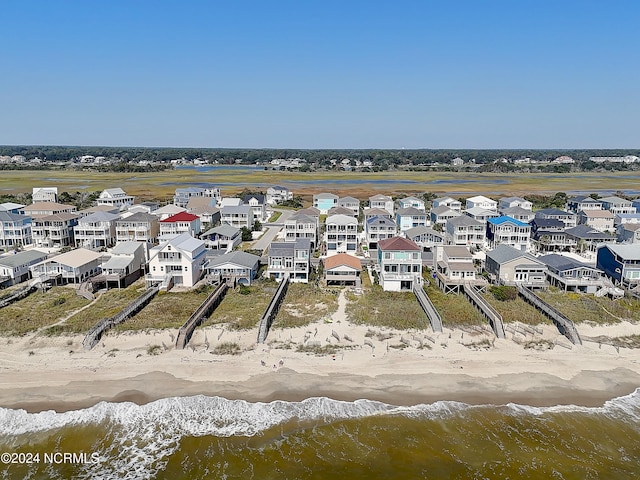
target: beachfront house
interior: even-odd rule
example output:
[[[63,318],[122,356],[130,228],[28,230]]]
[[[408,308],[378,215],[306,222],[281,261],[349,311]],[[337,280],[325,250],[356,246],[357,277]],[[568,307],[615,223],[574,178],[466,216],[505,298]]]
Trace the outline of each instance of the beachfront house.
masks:
[[[31,266],[30,269],[31,275],[34,279],[38,278],[44,282],[49,281],[56,284],[79,284],[88,279],[101,272],[101,259],[103,254],[83,248],[79,248],[46,259]]]
[[[111,188],[103,190],[96,201],[97,205],[105,205],[114,207],[121,208],[126,205],[130,205],[134,204],[135,197],[126,194],[124,190],[120,188]]]
[[[0,249],[8,250],[29,245],[33,243],[32,234],[32,221],[31,217],[5,211],[0,211]]]
[[[614,230],[614,224],[615,216],[610,210],[583,210],[578,213],[578,220],[579,224],[583,224],[602,232]]]
[[[98,211],[89,215],[79,218],[77,226],[73,226],[75,246],[95,250],[105,249],[114,245],[116,241],[116,222],[121,215],[102,211]]]
[[[476,268],[473,261],[473,257],[467,246],[444,245],[435,247],[433,257],[434,267],[438,275],[443,279],[445,284],[461,284],[465,282],[474,282],[476,279]]]
[[[313,207],[318,209],[321,214],[326,215],[331,208],[337,206],[339,198],[338,196],[330,193],[321,193],[313,195]]]
[[[385,216],[375,216],[368,219],[365,225],[365,232],[366,244],[369,250],[376,250],[379,241],[397,236],[397,227],[395,222],[391,219]]]
[[[208,279],[217,282],[225,279],[231,287],[235,283],[243,285],[250,285],[256,277],[259,267],[260,257],[243,251],[234,251],[222,255],[209,257],[206,264],[205,268]]]
[[[640,244],[627,244],[623,245],[617,244],[606,244],[597,250],[597,254],[596,267],[601,270],[617,284],[620,284],[625,287],[636,287],[640,282]]]
[[[511,246],[507,244],[501,244],[486,253],[485,269],[494,283],[505,285],[514,285],[518,284],[533,288],[542,288],[546,286],[546,279],[547,267],[543,262],[525,251]]]
[[[378,242],[377,268],[379,277],[379,282],[384,291],[402,291],[411,290],[416,286],[422,285],[422,266],[421,247],[414,242],[406,238],[400,237],[393,237],[393,238],[382,240]]]
[[[33,218],[31,227],[33,243],[36,247],[52,248],[58,248],[72,246],[74,245],[74,228],[78,222],[78,213],[66,213],[64,212],[50,215],[38,216]]]
[[[0,203],[0,212],[12,213],[15,214],[24,215],[24,211],[25,205],[12,202],[3,202],[5,203]]]
[[[565,291],[579,292],[593,294],[606,285],[603,271],[591,265],[586,264],[575,259],[567,256],[556,254],[542,256],[537,258],[547,266],[547,279],[550,284]]]
[[[18,252],[10,253],[0,256],[0,287],[4,288],[26,281],[30,278],[30,267],[46,259],[48,254],[46,253],[34,249]]]
[[[348,253],[355,254],[358,246],[358,223],[357,219],[351,216],[343,215],[333,215],[327,217],[325,223],[325,231],[324,238],[326,249],[326,255],[329,256],[339,253]]]
[[[267,189],[266,196],[266,203],[273,206],[285,201],[292,200],[293,198],[293,192],[287,188],[282,186],[271,186]]]
[[[268,253],[268,264],[267,275],[279,281],[288,275],[291,282],[308,283],[309,279],[311,245],[309,239],[303,238],[298,238],[293,242],[271,242]]]
[[[532,232],[532,240],[539,252],[544,252],[565,250],[575,246],[575,242],[569,241],[565,232],[564,222],[556,219],[544,219],[536,218],[531,222]]]
[[[362,269],[361,261],[356,257],[345,253],[341,253],[324,259],[324,268],[326,285],[339,285],[359,287],[361,285],[360,280],[360,276]]]
[[[143,242],[150,244],[154,244],[157,240],[160,231],[158,219],[156,215],[139,212],[116,220],[116,242],[134,241]]]
[[[393,215],[386,210],[379,208],[363,208],[363,218],[364,224],[372,218],[377,217],[383,217],[393,219]]]
[[[394,213],[394,204],[393,200],[389,197],[381,194],[377,194],[369,198],[369,208],[378,208],[383,209],[389,212],[393,217]]]
[[[430,226],[430,219],[424,210],[421,210],[414,207],[409,207],[405,208],[399,208],[396,212],[396,223],[401,233],[411,228],[422,226]]]
[[[205,243],[206,248],[213,250],[228,252],[232,251],[237,246],[241,243],[242,239],[241,230],[235,227],[226,224],[222,224],[208,230],[201,235],[201,238]]]
[[[147,249],[148,245],[144,242],[126,241],[118,244],[108,251],[108,257],[104,258],[101,267],[102,273],[101,275],[106,284],[107,288],[125,288],[130,285],[143,275],[148,253]]]
[[[149,254],[150,258],[148,272],[146,278],[147,284],[159,283],[170,284],[188,287],[193,287],[201,278],[206,257],[205,245],[203,241],[192,237],[187,233],[182,233],[150,250]]]
[[[466,215],[462,215],[452,218],[447,221],[445,229],[448,243],[455,245],[462,245],[475,248],[480,248],[484,247],[486,239],[486,223],[474,219]]]
[[[508,245],[520,251],[528,251],[531,247],[531,225],[512,218],[507,216],[503,216],[495,218],[489,219],[487,223],[487,238],[490,248],[494,248],[501,244]]]
[[[600,198],[604,209],[608,210],[614,214],[627,214],[636,213],[636,207],[634,207],[631,201],[615,196]]]
[[[438,232],[429,227],[414,227],[403,232],[403,235],[423,248],[423,250],[430,251],[437,245],[443,245],[445,242],[445,233]]]

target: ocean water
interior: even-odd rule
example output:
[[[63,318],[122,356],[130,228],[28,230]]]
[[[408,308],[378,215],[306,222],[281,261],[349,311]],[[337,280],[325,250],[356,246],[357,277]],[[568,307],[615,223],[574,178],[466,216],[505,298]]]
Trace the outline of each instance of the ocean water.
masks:
[[[164,399],[140,406],[130,403],[101,403],[86,409],[61,413],[50,411],[30,414],[22,410],[0,409],[0,478],[199,479],[572,479],[640,479],[640,390],[610,401],[600,408],[565,406],[538,408],[515,404],[474,406],[453,402],[399,407],[366,400],[343,402],[325,398],[311,398],[301,402],[254,403],[203,396]]]

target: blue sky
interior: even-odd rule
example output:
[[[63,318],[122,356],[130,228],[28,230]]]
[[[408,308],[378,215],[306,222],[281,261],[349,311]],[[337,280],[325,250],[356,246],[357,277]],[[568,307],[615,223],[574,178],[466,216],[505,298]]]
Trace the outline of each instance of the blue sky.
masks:
[[[638,34],[640,3],[634,0],[472,1],[332,1],[212,1],[63,1],[5,0],[0,7],[0,145],[23,144],[275,148],[638,148],[640,136],[640,41]]]

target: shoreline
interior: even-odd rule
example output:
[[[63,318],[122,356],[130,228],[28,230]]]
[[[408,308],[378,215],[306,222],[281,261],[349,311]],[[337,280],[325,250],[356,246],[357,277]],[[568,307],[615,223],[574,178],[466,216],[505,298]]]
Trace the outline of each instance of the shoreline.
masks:
[[[376,329],[381,335],[372,335],[370,327],[343,322],[332,322],[270,332],[267,344],[255,344],[256,331],[229,331],[216,324],[196,329],[189,348],[177,351],[172,345],[172,329],[118,334],[109,332],[92,351],[82,349],[82,336],[45,337],[33,334],[22,337],[0,337],[0,407],[38,412],[46,410],[67,411],[90,407],[102,401],[144,404],[163,398],[203,395],[265,403],[277,400],[297,402],[312,397],[324,397],[346,401],[365,399],[400,406],[454,401],[475,405],[513,403],[538,407],[558,405],[601,406],[608,400],[629,394],[640,387],[640,350],[587,341],[581,346],[571,345],[552,325],[541,326],[542,334],[508,334],[506,339],[499,340],[486,330],[475,332],[447,328],[437,335],[429,330],[402,331],[390,329]],[[640,334],[640,324],[622,322],[612,325],[578,325],[583,338],[615,338]],[[335,353],[316,354],[300,350],[311,341],[336,348]],[[238,344],[240,355],[222,355],[215,352],[216,346],[226,342]],[[340,340],[331,335],[335,330]]]

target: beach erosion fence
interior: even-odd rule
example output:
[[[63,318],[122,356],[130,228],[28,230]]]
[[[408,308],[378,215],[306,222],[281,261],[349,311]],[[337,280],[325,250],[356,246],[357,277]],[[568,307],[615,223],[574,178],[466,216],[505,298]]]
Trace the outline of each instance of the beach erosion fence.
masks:
[[[134,315],[151,301],[151,299],[160,291],[157,285],[148,289],[135,300],[130,303],[122,310],[114,316],[102,319],[91,328],[83,341],[83,346],[86,350],[90,350],[95,347],[105,331],[122,322]]]

